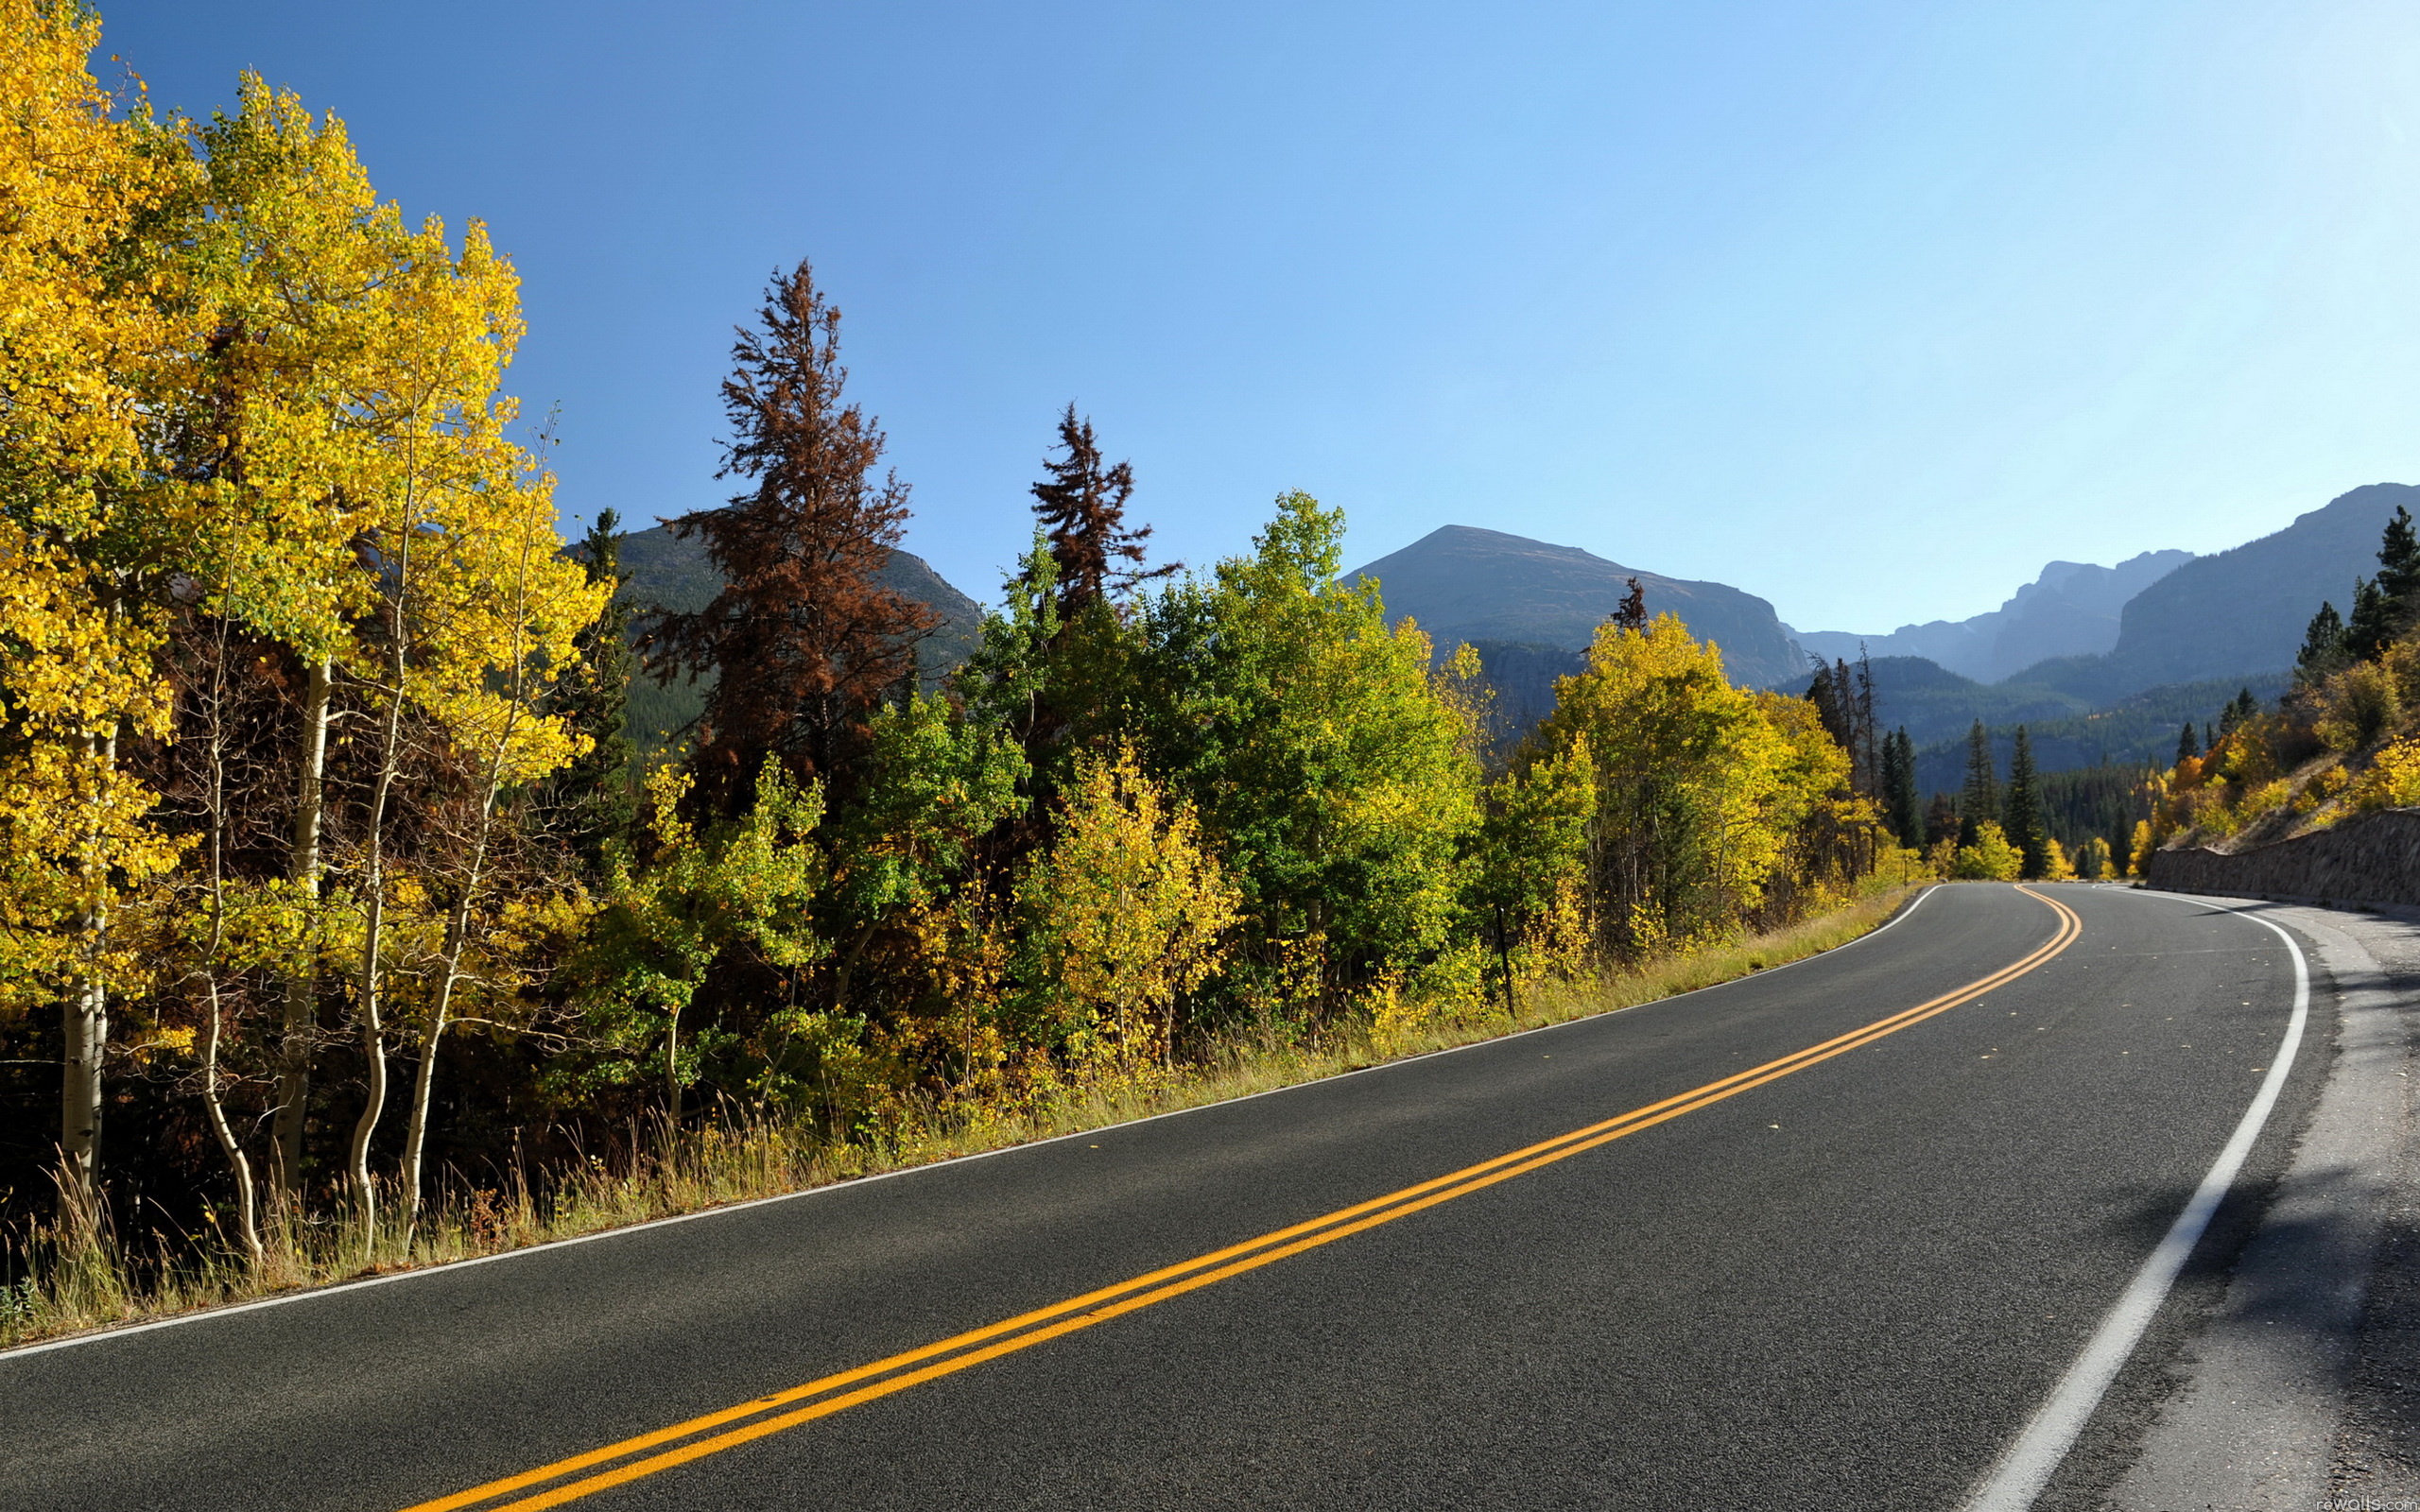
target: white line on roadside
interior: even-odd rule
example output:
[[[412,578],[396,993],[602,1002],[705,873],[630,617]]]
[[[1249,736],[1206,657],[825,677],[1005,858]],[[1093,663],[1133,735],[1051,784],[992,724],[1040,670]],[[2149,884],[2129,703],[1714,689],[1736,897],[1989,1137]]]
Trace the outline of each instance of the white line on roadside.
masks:
[[[1963,1504],[1963,1512],[2027,1512],[2073,1446],[2083,1428],[2135,1349],[2228,1192],[2273,1108],[2304,1037],[2309,1000],[2309,971],[2302,948],[2284,927],[2256,915],[2163,892],[2157,895],[2201,905],[2211,912],[2234,914],[2273,931],[2287,944],[2294,966],[2294,1001],[2285,1037],[2261,1085],[2232,1135],[2186,1206],[2047,1400]]]
[[[363,1289],[461,1272],[466,1269],[780,1203],[860,1188],[867,1184],[1080,1139],[1292,1091],[1563,1029],[1771,976],[1792,966],[1827,958],[1889,931],[1913,912],[1940,888],[1929,885],[1879,927],[1842,944],[1768,970],[1659,999],[1357,1069],[1302,1082],[1020,1144],[1015,1144],[769,1196],[745,1200],[493,1253],[340,1282],[0,1350],[0,1362],[263,1310]]]

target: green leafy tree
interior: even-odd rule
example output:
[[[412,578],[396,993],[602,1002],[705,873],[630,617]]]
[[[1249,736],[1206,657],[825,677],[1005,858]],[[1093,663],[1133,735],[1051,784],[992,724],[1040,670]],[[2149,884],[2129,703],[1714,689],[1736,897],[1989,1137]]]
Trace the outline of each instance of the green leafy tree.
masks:
[[[682,816],[692,779],[679,766],[661,767],[649,780],[651,858],[641,865],[618,843],[609,850],[606,904],[590,935],[577,971],[586,983],[584,1054],[559,1069],[556,1079],[573,1092],[658,1075],[671,1117],[680,1118],[684,1089],[699,1079],[712,1057],[738,1049],[742,1036],[726,1026],[683,1022],[712,970],[745,955],[764,969],[791,973],[828,954],[828,942],[812,928],[812,909],[828,878],[827,863],[812,836],[823,817],[821,787],[793,785],[778,762],[768,759],[759,770],[753,802],[739,819],[714,822],[701,832]]]
[[[1502,776],[1488,785],[1470,894],[1472,910],[1492,936],[1507,1014],[1517,1015],[1518,952],[1568,961],[1576,959],[1588,943],[1586,899],[1589,826],[1594,807],[1594,761],[1584,733],[1551,750],[1524,747]]]
[[[1298,491],[1282,496],[1252,556],[1221,561],[1210,579],[1183,581],[1146,607],[1130,686],[1131,716],[1139,744],[1204,816],[1245,896],[1237,955],[1226,974],[1236,994],[1258,1004],[1327,1010],[1387,973],[1413,970],[1444,947],[1459,919],[1466,843],[1478,825],[1478,715],[1431,667],[1430,640],[1409,622],[1390,629],[1377,586],[1340,581],[1342,514]]]

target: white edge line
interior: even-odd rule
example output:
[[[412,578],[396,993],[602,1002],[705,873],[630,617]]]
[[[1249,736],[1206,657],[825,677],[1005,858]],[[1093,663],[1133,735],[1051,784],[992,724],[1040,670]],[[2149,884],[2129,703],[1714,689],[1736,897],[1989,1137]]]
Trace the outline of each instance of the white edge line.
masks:
[[[2210,912],[2237,915],[2272,930],[2287,944],[2294,964],[2294,1001],[2287,1030],[2266,1077],[2224,1146],[2185,1207],[2046,1400],[1962,1505],[1965,1512],[2027,1512],[2063,1461],[2120,1369],[2127,1363],[2228,1192],[2273,1108],[2303,1040],[2309,1004],[2309,971],[2302,947],[2283,926],[2257,915],[2169,893],[2144,894],[2201,904]]]
[[[1577,1025],[1771,976],[1790,967],[1831,956],[1878,936],[1907,918],[1943,885],[1929,883],[1882,924],[1850,941],[1776,967],[1647,1002],[1342,1072],[1306,1081],[1062,1135],[715,1207],[519,1247],[178,1314],[146,1322],[94,1331],[0,1350],[0,1363],[41,1353],[116,1340],[129,1336],[424,1278],[458,1274],[465,1269],[784,1202],[861,1188],[869,1183],[1041,1147],[1296,1091]]]

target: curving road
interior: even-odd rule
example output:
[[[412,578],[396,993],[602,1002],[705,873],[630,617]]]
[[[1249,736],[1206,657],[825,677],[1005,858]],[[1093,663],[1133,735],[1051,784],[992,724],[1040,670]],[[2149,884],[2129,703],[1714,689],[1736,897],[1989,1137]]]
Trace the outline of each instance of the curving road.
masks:
[[[577,1244],[0,1358],[0,1506],[31,1509],[399,1508],[1461,1507],[1959,1507],[2051,1392],[2238,1129],[2288,1029],[2294,955],[2268,926],[2181,900],[2100,887],[1939,887],[1882,934],[1789,969],[1602,1018],[1195,1112]],[[2039,1504],[2084,1504],[2123,1465],[2208,1276],[2223,1268],[2323,1068],[2307,1042],[2229,1206]],[[2315,993],[2309,1041],[2325,1045],[2325,991]]]

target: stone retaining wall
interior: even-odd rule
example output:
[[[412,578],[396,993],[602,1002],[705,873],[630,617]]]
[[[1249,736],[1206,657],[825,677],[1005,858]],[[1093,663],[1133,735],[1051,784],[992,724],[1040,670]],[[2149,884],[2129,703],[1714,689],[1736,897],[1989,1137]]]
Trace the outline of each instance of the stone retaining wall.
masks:
[[[2201,848],[2156,851],[2152,858],[2147,881],[2154,888],[2233,896],[2284,897],[2342,902],[2420,905],[2420,809],[2396,809],[2347,818],[2327,830],[2230,855]]]

